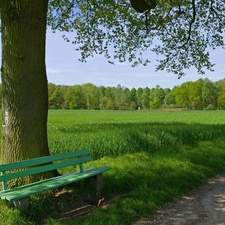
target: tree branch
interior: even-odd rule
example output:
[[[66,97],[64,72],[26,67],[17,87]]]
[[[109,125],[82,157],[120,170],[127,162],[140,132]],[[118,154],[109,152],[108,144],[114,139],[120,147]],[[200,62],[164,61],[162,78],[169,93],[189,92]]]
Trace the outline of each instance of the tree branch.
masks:
[[[219,17],[217,12],[214,8],[213,5],[214,1],[213,0],[209,1],[211,2],[210,7],[210,11],[213,12],[213,17],[215,13],[216,17],[220,20],[221,23],[222,21],[221,17]]]
[[[192,18],[189,25],[188,34],[187,41],[180,47],[182,48],[187,45],[188,45],[188,44],[191,39],[192,25],[195,23],[196,13],[195,0],[192,0]]]

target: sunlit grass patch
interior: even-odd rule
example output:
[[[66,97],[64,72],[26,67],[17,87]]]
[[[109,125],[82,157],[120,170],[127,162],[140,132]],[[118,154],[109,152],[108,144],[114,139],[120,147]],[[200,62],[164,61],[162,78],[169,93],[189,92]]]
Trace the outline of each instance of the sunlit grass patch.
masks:
[[[132,224],[141,217],[150,217],[157,208],[168,202],[180,199],[186,192],[203,184],[208,178],[225,171],[225,123],[223,111],[204,112],[194,111],[168,112],[126,111],[50,111],[48,124],[49,142],[50,152],[54,154],[88,148],[91,152],[93,161],[85,165],[86,168],[97,166],[111,166],[112,170],[104,172],[103,187],[101,195],[105,200],[105,204],[96,208],[93,212],[61,222],[57,219],[66,205],[51,194],[45,193],[32,197],[30,209],[21,215],[17,209],[8,209],[2,200],[0,203],[1,214],[0,219],[4,224],[57,225],[61,224],[114,225]],[[68,201],[76,201],[80,193],[79,188],[74,187],[73,197]],[[70,167],[59,172],[63,173],[73,172],[74,168]]]
[[[176,153],[171,153],[168,151],[163,151],[151,154],[147,153],[128,154],[117,158],[113,160],[109,160],[108,164],[114,169],[107,173],[106,180],[104,187],[107,193],[112,192],[111,193],[119,196],[113,199],[113,204],[105,210],[101,209],[101,217],[98,217],[98,220],[112,224],[117,221],[120,224],[132,224],[136,218],[144,216],[148,217],[155,212],[156,209],[167,202],[174,201],[182,197],[187,191],[198,187],[204,183],[208,178],[225,170],[225,150],[224,152],[225,142],[222,140],[218,141],[206,143],[202,142],[197,146],[193,148],[186,147],[185,149],[182,149]],[[107,159],[102,159],[91,164],[95,165],[107,163]],[[77,221],[92,221],[92,214],[90,217],[81,218]],[[110,219],[111,214],[113,218],[117,217],[116,221]],[[94,212],[93,215],[94,218],[99,214]],[[214,145],[213,153],[210,145]],[[222,142],[224,146],[220,146]]]
[[[175,149],[183,145],[192,145],[200,141],[212,140],[221,137],[225,137],[225,124],[223,111],[191,111],[169,112],[135,111],[49,111],[49,118],[48,126],[49,138],[49,146],[52,154],[79,149],[89,148],[93,159],[99,159],[105,156],[114,157],[129,153],[136,153],[142,151],[151,152],[160,150],[164,147],[173,148]]]
[[[5,201],[3,200],[1,200],[0,203],[0,212],[1,210],[0,216],[0,220],[1,224],[18,225],[24,225],[33,224],[29,222],[28,222],[27,218],[26,218],[22,215],[20,213],[18,209],[12,209],[8,208]]]

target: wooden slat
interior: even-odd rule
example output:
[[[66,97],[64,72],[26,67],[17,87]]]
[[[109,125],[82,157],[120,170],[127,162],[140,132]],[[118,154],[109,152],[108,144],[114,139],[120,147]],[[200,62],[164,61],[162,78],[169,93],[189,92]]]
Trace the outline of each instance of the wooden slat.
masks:
[[[0,192],[0,198],[10,200],[17,200],[23,198],[29,197],[31,195],[39,193],[44,191],[63,186],[67,184],[73,183],[102,173],[106,171],[111,169],[110,167],[106,166],[105,167],[88,169],[89,170],[84,170],[83,173],[73,173],[62,176],[57,177],[42,181],[30,184],[25,186],[21,186],[13,189],[10,189],[6,191]]]
[[[6,190],[7,190],[7,182],[6,181],[2,181],[2,185],[3,191]],[[0,173],[3,175],[6,173],[4,171]]]
[[[33,166],[43,164],[49,163],[54,161],[61,160],[69,158],[76,157],[84,155],[90,154],[89,150],[85,149],[86,150],[81,150],[73,152],[69,152],[61,154],[49,156],[47,156],[36,158],[25,160],[17,162],[7,163],[9,164],[4,164],[0,165],[0,172],[19,169],[21,168]]]
[[[79,158],[71,160],[61,162],[53,164],[46,165],[38,167],[32,168],[29,169],[16,172],[7,174],[2,174],[0,177],[0,181],[4,181],[9,180],[26,176],[31,175],[38,174],[40,173],[49,171],[64,167],[65,167],[82,163],[87,162],[91,160],[90,156],[86,156],[88,157]]]

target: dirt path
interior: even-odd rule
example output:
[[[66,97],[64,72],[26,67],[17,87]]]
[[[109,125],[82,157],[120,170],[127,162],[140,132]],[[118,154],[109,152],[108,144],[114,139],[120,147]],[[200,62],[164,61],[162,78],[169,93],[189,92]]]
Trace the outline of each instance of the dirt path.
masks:
[[[176,203],[169,204],[157,211],[157,212],[153,218],[149,220],[148,219],[140,221],[136,224],[141,225],[225,225],[225,174],[220,175],[222,176],[218,176],[209,180],[207,183],[197,190],[191,192],[180,201]]]

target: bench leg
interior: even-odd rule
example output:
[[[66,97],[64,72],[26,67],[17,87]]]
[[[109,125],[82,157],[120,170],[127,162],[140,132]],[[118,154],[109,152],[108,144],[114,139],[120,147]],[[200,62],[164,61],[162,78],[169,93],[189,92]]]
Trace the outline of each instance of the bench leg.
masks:
[[[8,201],[7,202],[8,206],[13,206],[13,205],[19,209],[20,211],[24,211],[28,208],[29,204],[29,198],[23,198],[23,199]]]
[[[103,181],[103,174],[100,174],[96,175],[94,178],[93,176],[94,180],[94,185],[96,189],[96,190],[98,193],[101,189]]]
[[[96,206],[100,204],[102,200],[100,197],[101,194],[100,193],[103,181],[103,174],[99,174],[97,175],[92,177],[88,179],[89,181],[89,185],[91,185],[92,189],[92,191],[87,195],[86,199],[87,203],[92,205],[96,205]],[[94,185],[94,190],[93,188]]]
[[[92,190],[94,190],[96,192],[100,192],[101,190],[102,185],[103,181],[103,174],[99,174],[92,177],[88,178],[87,178],[85,182],[89,184]]]

